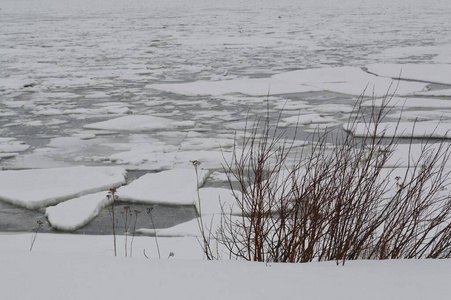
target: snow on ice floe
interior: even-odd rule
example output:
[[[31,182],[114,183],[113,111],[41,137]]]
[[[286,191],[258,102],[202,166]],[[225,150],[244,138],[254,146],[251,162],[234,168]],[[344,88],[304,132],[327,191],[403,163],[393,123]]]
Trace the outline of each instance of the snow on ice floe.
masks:
[[[193,203],[195,204],[197,212],[201,214],[202,218],[196,218],[169,228],[161,229],[150,229],[142,228],[137,230],[137,233],[148,235],[155,235],[163,237],[173,237],[196,236],[201,236],[199,225],[202,222],[206,231],[210,230],[215,231],[220,226],[225,213],[225,218],[237,218],[236,216],[241,214],[241,211],[235,203],[235,199],[230,189],[222,188],[201,188],[199,191],[199,199],[197,193],[193,194]],[[236,192],[238,197],[240,197],[240,193]]]
[[[366,66],[368,72],[375,74],[379,76],[388,77],[395,79],[399,78],[404,79],[422,81],[445,84],[451,84],[451,64],[385,64],[379,63],[377,64],[371,64]]]
[[[21,89],[33,86],[35,83],[33,80],[28,78],[24,76],[17,76],[13,77],[4,77],[0,78],[0,91],[5,90],[12,90]]]
[[[399,95],[407,95],[427,89],[428,85],[424,83],[414,82],[398,81],[387,78],[382,78],[365,72],[359,68],[353,67],[336,67],[332,68],[309,69],[287,72],[275,75],[269,78],[225,80],[221,81],[201,81],[185,83],[157,84],[148,85],[147,88],[155,89],[169,92],[187,95],[213,95],[215,96],[234,93],[239,93],[247,95],[259,96],[319,91],[328,91],[352,95],[360,95],[365,91],[365,96],[384,96],[388,90],[393,90],[393,87],[397,86],[395,93]]]
[[[161,237],[201,237],[201,232],[199,227],[200,221],[199,217],[194,219],[169,228],[157,229],[140,228],[136,230],[136,233],[144,235],[156,236]],[[220,218],[220,216],[212,216],[209,218],[207,218],[208,225],[212,224],[211,228],[214,230],[218,227]],[[209,226],[206,230],[207,230],[211,227]]]
[[[242,219],[238,216],[230,215],[222,216],[218,214],[211,214],[209,215],[205,215],[200,218],[196,218],[192,220],[185,222],[169,228],[155,229],[141,228],[135,231],[140,234],[153,236],[155,235],[159,237],[201,237],[200,224],[203,224],[203,230],[208,236],[210,232],[212,235],[216,235],[218,230],[221,226],[225,220],[224,217],[233,222],[240,222]]]
[[[422,122],[383,122],[379,124],[376,134],[377,136],[394,137],[392,136],[408,138],[412,137],[417,138],[451,138],[451,123],[447,123],[434,121],[426,121]],[[362,123],[355,123],[350,129],[348,124],[344,124],[343,128],[356,136],[365,136],[374,132],[374,124]]]
[[[192,121],[174,121],[170,119],[159,117],[144,115],[130,115],[87,125],[83,126],[84,128],[89,129],[111,130],[116,131],[146,131],[166,129],[185,127],[193,127],[196,123]]]
[[[427,96],[442,97],[451,97],[451,89],[444,89],[440,90],[436,90],[430,91],[420,92],[414,93],[417,95]]]
[[[424,143],[425,144],[400,144],[396,145],[395,149],[389,159],[385,165],[385,167],[393,167],[402,168],[415,166],[417,162],[424,161],[429,157],[433,156],[433,154],[438,152],[444,154],[446,150],[449,146],[449,143],[432,143],[428,144]],[[445,162],[448,167],[451,166],[451,161],[448,160]],[[438,164],[440,164],[440,159]]]
[[[326,117],[319,115],[321,114],[314,113],[310,113],[308,114],[302,114],[294,116],[283,118],[282,118],[280,126],[281,125],[287,125],[300,124],[302,125],[316,123],[332,123],[336,120],[332,117]]]
[[[232,80],[210,81],[202,81],[186,83],[154,84],[146,86],[148,88],[174,93],[192,96],[206,95],[216,96],[237,93],[254,96],[265,96],[265,95],[298,93],[320,91],[320,89],[310,86],[290,83],[272,78],[260,78],[258,79],[240,79]]]
[[[165,171],[158,173],[149,173],[137,179],[128,185],[120,188],[117,193],[121,201],[139,202],[172,205],[194,205],[194,196],[198,187],[202,186],[209,175],[209,172],[205,170],[198,170],[199,177],[196,179],[196,173],[193,166],[189,169],[176,169]]]
[[[18,152],[22,152],[27,150],[31,147],[30,146],[21,141],[18,141],[14,138],[8,138],[0,137],[0,154],[14,153]]]
[[[223,188],[199,188],[199,199],[197,194],[193,198],[197,211],[204,215],[225,213],[226,214],[240,214],[241,212],[235,202],[236,202],[233,192],[229,189]],[[237,198],[240,198],[240,192],[236,191]],[[199,200],[200,198],[200,206],[199,204]]]
[[[390,114],[389,114],[385,117],[387,117],[395,119],[413,121],[434,121],[441,120],[439,121],[451,120],[451,110],[446,111],[442,110],[435,110],[433,111],[400,111]]]
[[[428,98],[412,97],[408,98],[394,97],[388,100],[384,99],[379,99],[369,100],[362,103],[362,106],[367,107],[375,106],[380,107],[383,103],[390,107],[418,108],[451,108],[451,101],[438,99]]]
[[[94,167],[78,166],[76,167],[45,169],[22,170],[16,171],[17,170],[0,171],[0,200],[19,206],[31,209],[35,209],[56,204],[69,199],[94,192],[104,190],[124,184],[126,172],[123,168],[117,167]]]
[[[380,54],[375,56],[384,59],[382,60],[393,59],[397,59],[397,60],[406,58],[424,56],[432,56],[432,61],[436,63],[442,63],[447,64],[451,63],[451,44],[443,44],[445,45],[423,46],[415,46],[399,47],[395,47],[383,50]]]
[[[51,226],[55,229],[65,231],[74,231],[86,225],[98,215],[101,210],[112,202],[112,198],[111,200],[106,197],[107,192],[100,192],[98,193],[90,194],[76,198],[60,203],[55,206],[47,207],[45,213]]]

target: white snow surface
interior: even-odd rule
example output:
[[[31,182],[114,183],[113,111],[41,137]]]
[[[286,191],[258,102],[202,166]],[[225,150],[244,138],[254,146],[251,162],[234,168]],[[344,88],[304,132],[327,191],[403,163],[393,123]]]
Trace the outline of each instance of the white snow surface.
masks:
[[[19,206],[31,209],[35,209],[56,204],[63,201],[90,193],[104,190],[122,185],[125,181],[126,172],[123,168],[117,167],[91,167],[80,166],[76,167],[45,169],[17,170],[0,171],[0,200]]]
[[[148,173],[137,179],[128,185],[118,189],[117,194],[120,200],[124,201],[148,203],[174,205],[194,205],[194,197],[198,187],[202,186],[209,175],[208,170],[198,170],[199,177],[196,180],[196,173],[193,166],[191,169],[176,169],[154,173]]]
[[[107,197],[108,192],[104,191],[83,196],[60,203],[55,206],[47,207],[45,213],[50,224],[54,228],[58,230],[69,231],[74,231],[86,225],[98,215],[101,209],[105,207],[113,201]]]
[[[33,299],[42,295],[47,300],[60,300],[63,295],[65,299],[76,300],[98,298],[116,300],[132,297],[138,299],[152,297],[160,299],[207,299],[213,297],[219,300],[236,299],[293,299],[301,296],[310,299],[340,299],[355,300],[364,298],[370,300],[390,299],[409,300],[431,299],[436,300],[447,299],[451,291],[449,283],[451,260],[395,260],[373,261],[349,261],[343,266],[338,266],[333,262],[315,262],[303,264],[267,264],[229,260],[219,261],[201,260],[202,254],[196,238],[158,238],[163,259],[155,259],[156,254],[153,237],[135,237],[132,257],[112,257],[112,236],[92,236],[39,234],[32,252],[28,251],[31,234],[0,235],[0,264],[2,268],[0,275],[2,294],[6,299],[17,300]],[[144,258],[142,249],[147,249],[146,253],[151,259]],[[124,240],[119,237],[117,243],[122,244]],[[171,251],[175,255],[167,259]]]
[[[371,64],[366,66],[369,72],[375,74],[379,76],[389,77],[395,79],[401,78],[402,79],[414,80],[446,84],[451,85],[451,64],[384,64],[380,63],[378,64]]]

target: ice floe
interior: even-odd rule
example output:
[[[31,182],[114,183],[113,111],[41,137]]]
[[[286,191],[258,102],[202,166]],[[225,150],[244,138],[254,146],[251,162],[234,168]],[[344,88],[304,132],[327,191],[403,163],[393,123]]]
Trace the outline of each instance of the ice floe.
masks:
[[[328,91],[353,95],[360,95],[363,93],[367,96],[383,96],[390,90],[399,95],[407,95],[427,89],[428,85],[423,83],[415,82],[398,81],[387,78],[382,78],[365,72],[359,68],[353,67],[338,67],[332,68],[309,69],[294,71],[274,75],[270,78],[244,79],[217,81],[202,81],[186,83],[158,84],[147,85],[148,88],[187,95],[216,95],[214,96],[236,93],[258,96],[281,94],[286,94],[317,91]]]
[[[380,64],[371,64],[366,66],[369,72],[375,74],[379,76],[389,77],[395,79],[399,78],[404,79],[421,81],[445,84],[451,84],[451,64]]]
[[[451,44],[445,44],[441,45],[421,46],[405,46],[389,48],[382,51],[380,55],[376,56],[381,57],[385,60],[388,58],[396,59],[415,58],[422,56],[432,56],[432,61],[436,63],[451,63]]]
[[[193,127],[196,123],[193,121],[174,121],[170,119],[146,115],[130,115],[128,116],[120,117],[114,119],[96,123],[85,125],[84,128],[89,129],[111,130],[118,131],[146,131],[166,129],[174,128],[189,127]]]
[[[255,96],[260,96],[280,94],[300,93],[307,92],[320,91],[321,89],[310,86],[290,83],[272,78],[257,79],[243,79],[214,81],[201,81],[189,83],[154,84],[146,86],[148,88],[186,95],[194,96],[201,95],[210,95],[215,96],[238,93]]]
[[[394,137],[393,136],[406,138],[410,137],[419,138],[451,138],[451,123],[439,123],[436,121],[425,121],[423,122],[383,122],[378,125],[378,131],[376,132],[376,136]],[[356,123],[350,128],[348,124],[343,125],[344,129],[351,132],[354,136],[365,136],[374,134],[375,127],[373,123]]]
[[[176,169],[154,173],[149,173],[137,179],[128,185],[120,188],[117,193],[121,201],[139,202],[148,203],[172,205],[194,205],[194,196],[198,187],[202,186],[209,175],[209,172],[205,170],[199,170],[197,179],[194,167],[188,169]]]
[[[72,198],[122,185],[125,181],[125,177],[126,173],[124,169],[119,167],[93,167],[80,166],[76,167],[45,169],[17,170],[0,171],[0,200],[19,206],[31,209],[35,209],[56,204]]]
[[[311,113],[309,114],[302,114],[295,116],[288,117],[281,119],[282,123],[289,124],[300,124],[305,125],[303,124],[320,123],[331,123],[336,121],[333,117],[325,117],[320,115],[320,114],[315,113]]]
[[[451,97],[451,89],[443,89],[439,90],[434,90],[430,91],[420,92],[414,93],[417,95],[429,96],[440,97]]]
[[[450,145],[447,143],[428,143],[430,144],[425,143],[423,144],[397,144],[392,154],[389,159],[385,165],[385,167],[410,167],[414,166],[418,163],[423,163],[429,158],[433,156],[433,154],[439,152],[442,156]],[[446,166],[451,166],[451,161],[446,161]]]
[[[428,111],[400,111],[390,114],[389,113],[386,117],[402,120],[415,121],[434,121],[441,120],[439,121],[450,120],[451,118],[451,110],[443,111],[445,110],[430,110]]]
[[[27,150],[31,147],[30,146],[21,141],[19,141],[14,138],[4,138],[0,137],[0,153],[5,154],[5,153],[22,152]]]
[[[236,206],[236,201],[232,191],[230,189],[222,188],[200,188],[199,191],[199,195],[194,195],[194,202],[196,206],[197,211],[203,215],[212,214],[219,214],[223,213],[228,214],[240,214],[241,212],[237,205]],[[239,200],[240,198],[240,191],[235,191],[236,194]],[[200,198],[200,204],[198,203]]]
[[[47,207],[45,212],[51,226],[55,229],[65,231],[74,231],[86,225],[98,215],[101,209],[112,203],[112,199],[106,198],[107,192],[100,192],[98,193],[90,194],[76,198],[60,203],[55,206]]]
[[[369,100],[362,103],[362,106],[369,107],[374,106],[379,107],[383,104],[389,107],[393,107],[416,108],[451,108],[451,100],[445,100],[429,98],[412,97],[408,98],[394,97],[390,99],[379,99]]]

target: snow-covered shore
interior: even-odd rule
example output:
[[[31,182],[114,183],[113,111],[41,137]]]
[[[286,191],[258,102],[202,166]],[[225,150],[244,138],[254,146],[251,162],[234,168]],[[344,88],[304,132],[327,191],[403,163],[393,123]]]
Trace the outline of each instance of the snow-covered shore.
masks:
[[[0,235],[0,287],[2,298],[11,300],[38,299],[58,300],[63,299],[149,299],[246,299],[358,299],[379,300],[383,299],[412,300],[432,299],[440,300],[447,299],[451,293],[450,280],[451,260],[397,260],[375,261],[349,261],[343,266],[338,266],[333,262],[297,264],[269,264],[238,261],[206,261],[201,259],[200,247],[194,238],[160,238],[160,246],[164,254],[162,259],[155,258],[154,241],[149,237],[136,237],[133,257],[113,257],[111,249],[112,236],[39,235],[32,253],[27,248],[32,234],[15,234],[11,235]],[[144,244],[150,257],[146,259],[141,251]],[[173,257],[168,258],[168,250],[175,253]]]

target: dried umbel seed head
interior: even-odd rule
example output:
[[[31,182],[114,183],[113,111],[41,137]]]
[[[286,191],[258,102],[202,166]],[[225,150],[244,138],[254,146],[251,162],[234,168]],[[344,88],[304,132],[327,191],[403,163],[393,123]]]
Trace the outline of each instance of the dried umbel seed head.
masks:
[[[126,211],[130,210],[130,206],[125,206],[122,208]]]
[[[139,210],[134,210],[135,215],[137,215],[141,213],[141,211]]]
[[[201,163],[201,162],[197,160],[192,160],[194,161],[190,161],[193,165],[194,167],[198,167]]]
[[[42,225],[43,223],[43,221],[42,220],[38,220],[37,223],[38,225]]]
[[[147,214],[150,214],[153,209],[153,207],[149,207],[145,210],[147,210]]]

